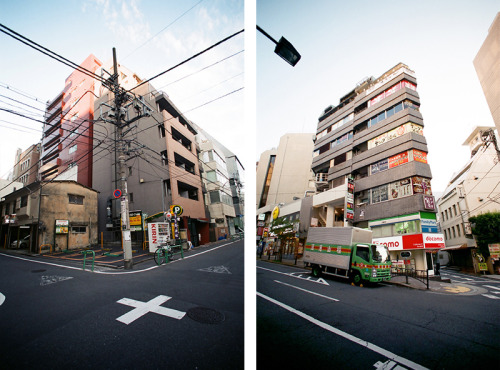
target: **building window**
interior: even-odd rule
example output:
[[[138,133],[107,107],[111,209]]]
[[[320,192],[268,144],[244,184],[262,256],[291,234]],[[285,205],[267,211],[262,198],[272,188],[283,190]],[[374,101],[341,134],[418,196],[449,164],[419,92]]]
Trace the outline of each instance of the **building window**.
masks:
[[[28,204],[28,195],[24,195],[26,196],[22,196],[20,200],[20,208],[26,207]]]
[[[166,134],[165,132],[165,128],[163,124],[159,124],[158,126],[159,136],[161,138],[165,138]]]
[[[162,164],[165,166],[169,165],[168,164],[168,155],[166,150],[160,153],[161,155]]]
[[[185,183],[178,181],[177,183],[178,191],[179,195],[184,198],[187,198],[193,200],[198,200],[198,188],[195,187]]]
[[[75,145],[69,148],[69,154],[75,153],[77,150],[77,145]]]
[[[71,229],[71,233],[79,233],[79,234],[83,233],[87,233],[87,227],[85,226],[72,226]]]
[[[76,195],[72,194],[68,194],[69,199],[69,203],[72,204],[83,205],[84,196]]]

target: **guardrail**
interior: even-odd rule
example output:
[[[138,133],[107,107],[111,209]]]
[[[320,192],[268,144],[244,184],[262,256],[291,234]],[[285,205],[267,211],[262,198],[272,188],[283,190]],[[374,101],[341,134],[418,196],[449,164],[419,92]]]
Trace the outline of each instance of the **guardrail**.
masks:
[[[391,276],[405,276],[406,278],[406,284],[409,284],[408,279],[408,278],[412,278],[425,284],[426,284],[428,290],[429,288],[429,274],[428,270],[419,270],[403,268],[392,267],[391,270]]]
[[[92,271],[94,271],[95,253],[93,250],[85,250],[80,253],[84,254],[83,269],[84,271],[85,269],[86,261],[86,257],[88,253],[92,253],[93,257],[92,262]]]
[[[43,244],[39,246],[39,254],[41,254],[42,247],[47,247],[48,245],[50,253],[52,253],[52,245],[50,244]]]

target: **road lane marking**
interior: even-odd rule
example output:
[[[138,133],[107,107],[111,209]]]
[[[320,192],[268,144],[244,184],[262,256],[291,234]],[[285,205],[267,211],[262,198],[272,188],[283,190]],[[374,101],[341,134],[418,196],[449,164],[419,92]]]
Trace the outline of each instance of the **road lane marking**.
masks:
[[[222,265],[220,266],[212,266],[207,268],[199,269],[197,270],[200,271],[209,272],[223,274],[231,274],[231,273],[228,268]]]
[[[488,285],[484,285],[484,287],[486,287],[494,289],[500,290],[500,287],[492,286]],[[492,293],[496,293],[498,292],[494,292]]]
[[[279,301],[278,301],[259,292],[256,292],[257,296],[267,300],[304,319],[320,327],[344,338],[352,342],[360,345],[384,356],[387,358],[412,369],[422,370],[428,369],[412,361],[395,354],[378,346],[356,337],[340,330],[330,325],[320,321]]]
[[[495,296],[493,295],[487,294],[483,294],[481,295],[491,299],[500,299],[500,297]]]
[[[5,300],[5,296],[1,293],[0,294],[0,306],[2,305]]]
[[[134,307],[134,309],[123,315],[115,319],[127,325],[131,323],[149,312],[153,312],[161,315],[177,319],[178,320],[182,319],[187,313],[163,307],[159,306],[173,297],[161,295],[154,298],[147,302],[143,302],[127,298],[120,299],[117,303],[118,303]]]
[[[72,279],[73,277],[58,276],[54,275],[55,276],[41,276],[40,285],[41,286],[49,285],[55,283],[66,280]]]
[[[257,266],[257,268],[276,273],[284,275],[293,277],[299,279],[309,281],[316,283],[318,283],[324,285],[329,285],[324,279],[320,278],[319,278],[316,280],[315,280],[310,277],[305,278],[300,275],[298,276],[294,275],[297,273],[286,273],[275,270],[270,269]]]
[[[297,287],[293,285],[289,284],[277,280],[273,280],[277,283],[294,288],[295,289],[299,290],[315,295],[331,300],[339,302],[338,301],[340,300],[331,297],[314,292],[301,288]]]

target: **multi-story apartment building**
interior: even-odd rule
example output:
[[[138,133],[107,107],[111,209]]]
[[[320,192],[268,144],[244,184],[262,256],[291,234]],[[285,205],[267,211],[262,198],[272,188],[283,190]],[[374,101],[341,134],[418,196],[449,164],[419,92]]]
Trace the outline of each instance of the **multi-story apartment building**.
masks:
[[[388,246],[392,260],[402,264],[401,251],[411,251],[411,258],[404,262],[419,270],[433,270],[432,252],[444,247],[444,236],[437,233],[436,208],[431,186],[431,171],[427,159],[428,148],[423,134],[424,126],[422,115],[419,111],[420,101],[415,73],[405,65],[400,63],[377,78],[369,78],[360,83],[340,100],[339,105],[327,107],[319,118],[312,165],[313,172],[327,182],[324,191],[314,196],[313,207],[320,226],[352,225],[372,229],[375,242]]]
[[[199,157],[203,174],[202,177],[205,189],[204,193],[206,206],[210,215],[211,222],[211,239],[217,240],[219,238],[235,234],[235,226],[236,212],[234,207],[226,158],[220,144],[204,131],[197,128],[198,132],[197,139],[200,151]]]
[[[23,183],[25,186],[34,182],[37,181],[39,165],[40,153],[41,144],[33,144],[28,149],[23,152],[18,148],[15,159],[15,163],[13,173],[13,180],[19,182]]]
[[[58,177],[62,179],[74,180],[88,187],[92,187],[92,143],[94,128],[94,112],[95,88],[96,80],[76,69],[66,80],[64,89],[51,101],[47,103],[41,148],[40,180],[44,181]],[[80,66],[94,73],[103,64],[91,53]]]
[[[264,213],[269,211],[277,204],[290,202],[297,198],[303,198],[306,191],[311,192],[315,192],[314,178],[311,169],[311,153],[313,149],[313,134],[300,134],[294,133],[282,136],[277,149],[273,149],[263,152],[260,157],[257,167],[256,180],[256,203],[257,213]]]
[[[500,132],[500,89],[497,87],[500,86],[500,11],[496,16],[488,31],[488,34],[473,62],[485,96],[495,124],[497,131]]]
[[[208,218],[205,211],[197,148],[195,139],[196,131],[192,123],[182,114],[165,93],[158,91],[149,83],[139,85],[142,80],[122,66],[119,66],[119,84],[129,90],[134,87],[132,101],[123,107],[124,121],[130,122],[140,115],[140,118],[125,126],[120,142],[116,141],[116,129],[110,116],[112,106],[108,103],[113,95],[103,86],[98,87],[99,98],[95,102],[96,117],[99,121],[99,131],[107,133],[107,137],[94,137],[93,187],[100,192],[98,201],[99,231],[104,233],[106,240],[119,239],[120,229],[120,200],[113,197],[113,191],[118,188],[119,181],[117,144],[124,144],[126,148],[126,172],[130,211],[141,211],[144,216],[150,216],[168,211],[171,205],[180,205],[183,210],[180,223],[181,234],[184,229],[186,236],[195,246],[209,241]],[[133,240],[141,241],[144,235],[135,228],[131,228]],[[107,70],[112,73],[112,68]]]
[[[471,152],[471,158],[451,179],[443,195],[437,202],[439,213],[439,224],[445,238],[446,248],[439,252],[441,259],[454,265],[464,267],[476,267],[470,249],[477,247],[468,218],[487,212],[498,212],[500,208],[498,201],[500,197],[500,190],[497,185],[500,174],[500,160],[495,143],[488,143],[483,135],[493,129],[492,127],[480,126],[474,129],[463,144],[468,145]]]

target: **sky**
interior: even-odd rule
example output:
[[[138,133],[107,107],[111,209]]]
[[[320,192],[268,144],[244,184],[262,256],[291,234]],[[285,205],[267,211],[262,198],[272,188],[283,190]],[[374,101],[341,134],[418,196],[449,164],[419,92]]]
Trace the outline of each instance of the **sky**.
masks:
[[[13,2],[0,0],[0,23],[79,65],[92,53],[104,64],[112,62],[112,47],[116,48],[118,62],[145,80],[166,70],[244,28],[244,0],[188,0],[184,1],[118,0],[51,0],[46,2],[20,0]],[[243,151],[240,143],[245,141],[244,104],[245,83],[244,62],[244,32],[197,58],[150,82],[154,87],[165,92],[184,115],[205,130],[244,161],[246,156],[253,158],[250,151]],[[42,120],[46,102],[53,99],[63,90],[66,78],[72,73],[72,69],[0,32],[0,46],[2,53],[0,60],[0,108],[12,110]],[[6,179],[13,167],[17,148],[24,150],[41,140],[42,124],[4,111],[0,111],[0,178]]]
[[[444,191],[452,177],[470,158],[469,148],[462,145],[475,126],[495,126],[473,65],[473,60],[487,35],[490,26],[500,8],[498,0],[465,1],[461,0],[426,0],[407,2],[383,0],[377,1],[354,0],[350,1],[271,1],[257,0],[256,23],[276,40],[283,36],[294,45],[302,57],[295,67],[291,67],[274,53],[274,44],[262,34],[257,34],[256,91],[256,152],[253,160],[258,160],[261,153],[278,146],[280,137],[286,133],[316,133],[318,118],[326,107],[338,105],[340,98],[349,92],[365,77],[378,77],[400,62],[406,64],[416,75],[424,124],[424,132],[428,145],[428,160],[433,177],[431,182],[434,195]]]

